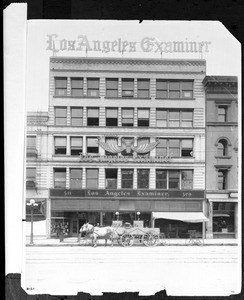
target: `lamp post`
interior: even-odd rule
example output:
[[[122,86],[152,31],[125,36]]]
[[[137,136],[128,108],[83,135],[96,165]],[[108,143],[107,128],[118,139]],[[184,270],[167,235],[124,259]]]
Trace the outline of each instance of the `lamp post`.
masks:
[[[38,206],[38,204],[34,202],[36,201],[33,199],[32,198],[28,204],[27,202],[28,207],[29,205],[31,209],[31,230],[30,241],[30,245],[33,245],[34,244],[33,239],[33,211],[35,206]]]
[[[117,216],[117,220],[119,220],[119,212],[118,211],[114,214]]]
[[[139,221],[140,219],[140,212],[138,210],[137,215]]]

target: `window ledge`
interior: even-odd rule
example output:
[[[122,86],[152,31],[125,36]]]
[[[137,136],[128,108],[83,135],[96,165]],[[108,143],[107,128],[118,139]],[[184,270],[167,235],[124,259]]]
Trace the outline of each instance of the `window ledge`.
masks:
[[[161,98],[155,97],[155,100],[178,100],[176,101],[181,100],[196,100],[196,98]]]
[[[72,98],[77,99],[82,99],[86,98],[93,99],[93,98],[95,99],[99,99],[102,97],[98,96],[73,96],[69,95],[63,96],[59,96],[53,95],[53,98],[70,98],[68,99]]]
[[[216,156],[215,154],[215,158],[218,159],[229,159],[232,157],[230,156]]]

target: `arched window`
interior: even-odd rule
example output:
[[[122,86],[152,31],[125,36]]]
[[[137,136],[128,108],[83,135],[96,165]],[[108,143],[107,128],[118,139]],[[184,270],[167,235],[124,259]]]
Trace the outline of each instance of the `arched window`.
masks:
[[[227,154],[227,148],[228,142],[224,139],[222,139],[218,141],[217,148],[217,155],[221,157],[222,156],[226,156]]]

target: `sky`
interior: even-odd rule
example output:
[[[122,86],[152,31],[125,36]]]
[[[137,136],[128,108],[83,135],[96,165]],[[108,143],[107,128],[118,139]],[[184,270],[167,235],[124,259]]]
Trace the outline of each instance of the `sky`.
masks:
[[[241,45],[221,23],[217,21],[144,21],[140,23],[136,21],[94,20],[29,20],[27,26],[27,47],[26,86],[26,111],[47,111],[49,98],[49,58],[55,54],[54,56],[97,57],[142,58],[173,59],[205,59],[207,67],[206,75],[225,75],[240,76],[241,72]],[[50,43],[48,43],[49,35],[55,40],[56,50],[62,39],[65,47],[65,41],[72,41],[76,40],[76,49],[78,45],[79,36],[86,38],[92,50],[94,49],[93,40],[106,41],[127,41],[132,43],[132,52],[126,51],[122,53],[118,51],[111,52],[94,51],[76,50],[63,50],[59,50],[56,54],[52,50],[48,50]],[[187,53],[175,53],[171,52],[165,53],[160,53],[158,45],[162,44],[165,52],[165,42],[173,43],[174,41],[191,42],[201,42],[208,43],[208,49],[204,48],[201,55],[199,52]],[[147,38],[153,38],[153,51],[145,52],[147,43],[140,44]],[[129,44],[125,50],[129,50]]]

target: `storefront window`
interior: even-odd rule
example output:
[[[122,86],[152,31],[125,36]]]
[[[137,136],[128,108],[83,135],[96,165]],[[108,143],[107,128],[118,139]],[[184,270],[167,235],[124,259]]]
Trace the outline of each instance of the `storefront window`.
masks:
[[[222,233],[230,232],[234,232],[234,208],[235,204],[230,202],[214,202],[213,205],[213,232],[224,232]]]

